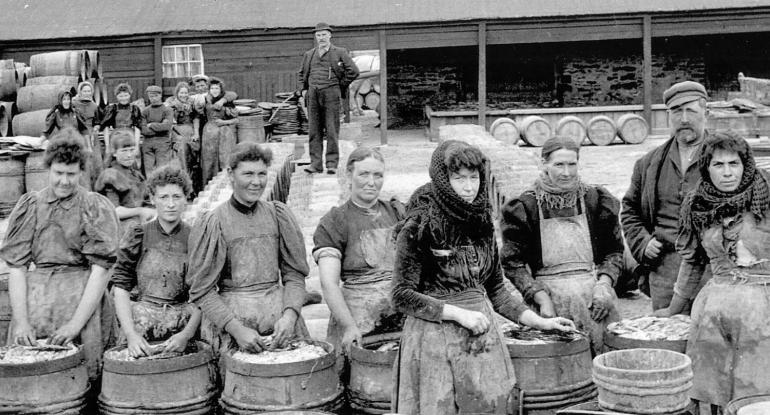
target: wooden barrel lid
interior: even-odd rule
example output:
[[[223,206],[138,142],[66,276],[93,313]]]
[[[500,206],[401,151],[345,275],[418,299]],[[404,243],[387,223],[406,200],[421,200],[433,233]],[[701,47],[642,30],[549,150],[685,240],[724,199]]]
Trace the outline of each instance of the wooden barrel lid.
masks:
[[[586,139],[586,126],[582,119],[576,116],[565,116],[560,119],[555,129],[555,135],[570,138],[580,146]]]
[[[507,117],[500,117],[493,122],[490,126],[489,131],[492,136],[503,143],[512,145],[517,143],[520,137],[520,133],[518,128],[513,120]]]
[[[522,139],[527,143],[535,147],[541,147],[552,135],[552,130],[550,125],[544,118],[537,116],[527,116],[518,124]]]
[[[587,131],[587,136],[590,142],[598,146],[604,146],[609,144],[615,139],[616,133],[616,127],[614,122],[610,117],[600,115],[594,117],[588,122],[586,127]]]
[[[649,127],[647,121],[639,115],[629,113],[620,117],[617,122],[617,135],[622,141],[628,144],[638,144],[644,141],[649,134]]]

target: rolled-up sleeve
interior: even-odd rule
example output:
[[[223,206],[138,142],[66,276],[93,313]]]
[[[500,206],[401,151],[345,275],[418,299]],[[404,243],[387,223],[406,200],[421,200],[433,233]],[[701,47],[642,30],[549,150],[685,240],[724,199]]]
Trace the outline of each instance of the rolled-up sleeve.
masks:
[[[83,210],[84,238],[82,248],[82,253],[92,265],[98,265],[106,269],[111,268],[117,258],[120,237],[118,219],[113,205],[107,198],[97,193],[89,192],[86,197],[86,205]]]
[[[321,258],[329,256],[337,258],[341,260],[347,244],[347,240],[346,221],[343,215],[339,213],[339,208],[335,207],[322,217],[313,235],[314,248],[312,253],[313,257],[316,262]]]
[[[22,196],[16,204],[9,218],[8,227],[0,252],[0,259],[4,260],[10,267],[19,268],[26,268],[32,260],[32,245],[35,232],[36,222],[36,202],[35,193],[30,192]]]
[[[425,320],[436,322],[441,322],[444,305],[444,302],[428,295],[422,293],[418,290],[423,271],[423,260],[425,253],[419,241],[418,236],[419,219],[410,218],[399,233],[397,239],[396,258],[394,266],[392,297],[394,307],[401,312]]]
[[[532,247],[539,246],[540,242],[529,219],[524,202],[519,199],[515,199],[505,204],[502,210],[502,218],[500,224],[502,239],[501,262],[505,275],[522,294],[526,301],[531,302],[538,291],[546,291],[545,286],[534,278],[527,268],[528,262],[533,262],[533,258],[540,255]]]
[[[142,255],[142,245],[144,234],[143,225],[136,225],[127,230],[121,239],[117,262],[116,262],[111,280],[113,286],[130,292],[137,285],[137,279],[136,268]]]
[[[304,241],[300,228],[294,216],[286,205],[280,202],[273,202],[276,209],[280,239],[280,260],[279,264],[284,287],[283,300],[284,310],[289,308],[294,310],[299,317],[306,293],[305,284],[305,278],[309,273],[309,269]]]
[[[221,231],[221,226],[216,216],[216,211],[211,211],[194,226],[190,235],[188,250],[189,255],[190,301],[196,303],[205,315],[210,320],[221,330],[235,317],[234,313],[229,309],[220,296],[217,290],[217,285],[227,257],[227,246]]]

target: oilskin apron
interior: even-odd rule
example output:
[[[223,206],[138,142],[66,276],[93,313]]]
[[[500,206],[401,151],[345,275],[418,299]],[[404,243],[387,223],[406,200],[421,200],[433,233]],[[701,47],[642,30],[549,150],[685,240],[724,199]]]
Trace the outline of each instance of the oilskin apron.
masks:
[[[702,245],[711,261],[711,265],[714,275],[697,296],[693,304],[691,329],[686,352],[691,359],[694,376],[691,398],[717,405],[723,406],[733,399],[750,395],[765,394],[770,390],[770,336],[770,267],[768,263],[770,250],[770,223],[766,220],[758,224],[752,214],[744,214],[743,224],[737,236],[740,246],[737,251],[749,252],[756,258],[751,261],[756,263],[747,267],[738,266],[726,251],[722,226],[714,226],[703,232]]]
[[[359,242],[365,261],[372,269],[366,274],[346,277],[342,287],[342,293],[346,304],[360,332],[364,335],[374,330],[381,322],[395,318],[396,313],[391,304],[391,286],[393,266],[395,259],[395,244],[392,237],[392,227],[365,230],[361,232]],[[331,317],[327,331],[327,341],[333,344],[336,351],[341,351],[341,340],[344,330],[334,317]]]
[[[183,330],[189,321],[194,305],[177,300],[184,297],[186,289],[185,279],[187,264],[187,252],[177,252],[157,247],[143,248],[143,254],[136,268],[139,297],[137,302],[132,303],[132,315],[136,332],[151,341],[163,341]],[[147,240],[148,236],[145,232],[143,246],[148,247]]]
[[[587,332],[589,337],[594,354],[599,354],[603,345],[603,331],[608,323],[619,319],[618,311],[613,306],[608,315],[602,322],[598,323],[591,318],[589,307],[591,306],[594,287],[597,281],[594,266],[593,252],[584,199],[580,198],[582,213],[567,217],[545,218],[540,203],[538,202],[539,227],[540,231],[543,268],[536,272],[536,279],[544,284],[548,290],[557,315],[574,321],[579,330]]]
[[[222,274],[223,279],[220,283],[220,296],[241,323],[265,336],[272,334],[275,323],[281,317],[284,310],[283,301],[283,287],[280,277],[279,259],[280,255],[279,247],[280,239],[275,208],[272,203],[258,202],[267,207],[268,213],[247,216],[226,214],[220,216],[222,229],[227,245],[227,258],[225,268],[230,275]],[[237,344],[225,331],[221,330],[204,317],[201,329],[204,340],[209,341],[213,348],[221,353],[228,349],[237,348]],[[296,337],[308,337],[309,333],[301,316],[298,316],[294,332]]]

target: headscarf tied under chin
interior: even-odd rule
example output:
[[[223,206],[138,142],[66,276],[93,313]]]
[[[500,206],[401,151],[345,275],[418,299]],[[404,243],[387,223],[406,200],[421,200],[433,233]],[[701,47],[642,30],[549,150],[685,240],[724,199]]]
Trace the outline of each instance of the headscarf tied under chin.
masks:
[[[449,182],[449,173],[446,161],[448,153],[456,148],[471,145],[457,140],[449,140],[440,144],[433,153],[429,169],[430,182],[417,189],[410,198],[405,219],[418,218],[420,222],[418,233],[421,239],[429,230],[437,244],[452,243],[446,239],[461,234],[476,239],[483,237],[493,231],[491,208],[488,197],[486,171],[487,159],[483,158],[483,165],[479,168],[480,184],[477,196],[472,203],[467,202],[456,193]]]

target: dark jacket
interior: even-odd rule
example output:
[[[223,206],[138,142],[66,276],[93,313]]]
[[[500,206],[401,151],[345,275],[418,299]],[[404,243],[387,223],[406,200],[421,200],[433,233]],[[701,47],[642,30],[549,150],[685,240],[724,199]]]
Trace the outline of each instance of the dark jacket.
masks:
[[[359,76],[359,70],[349,55],[346,49],[332,45],[331,44],[328,52],[332,63],[332,69],[339,83],[341,91],[345,92],[350,84]],[[297,91],[300,92],[309,88],[310,65],[311,59],[317,48],[313,48],[305,52],[303,56],[302,64],[298,72]]]
[[[517,198],[506,203],[503,207],[500,225],[503,241],[501,253],[501,262],[506,276],[523,295],[526,300],[531,301],[536,292],[546,288],[531,276],[543,267],[539,216],[536,197],[533,192],[527,191]],[[594,261],[598,274],[605,274],[617,281],[621,271],[624,246],[618,217],[620,205],[619,201],[601,186],[587,186],[585,197],[586,217],[589,230]],[[546,217],[560,217],[559,211],[550,211],[544,207],[543,211]],[[569,209],[571,215],[574,210]]]
[[[671,138],[659,147],[649,152],[635,163],[630,185],[622,201],[622,207],[621,220],[625,239],[633,257],[640,264],[650,266],[649,262],[644,256],[645,249],[654,232],[654,215],[657,209],[658,197],[656,189],[662,164],[668,154],[675,139]]]

